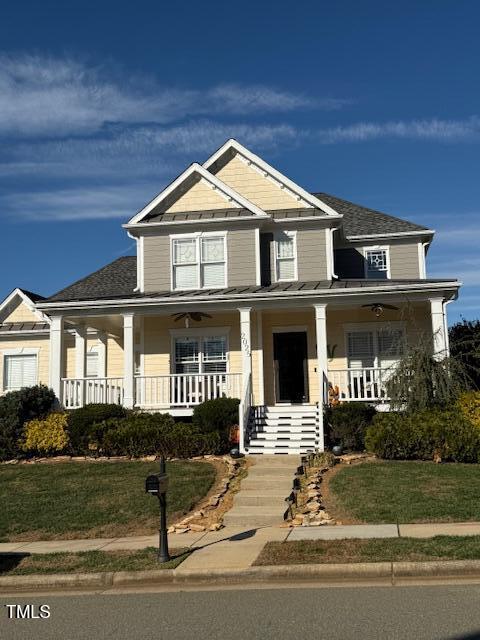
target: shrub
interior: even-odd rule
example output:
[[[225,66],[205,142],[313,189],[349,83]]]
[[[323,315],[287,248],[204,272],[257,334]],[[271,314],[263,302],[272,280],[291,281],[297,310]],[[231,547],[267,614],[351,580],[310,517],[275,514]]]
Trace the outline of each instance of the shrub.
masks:
[[[68,414],[68,423],[67,428],[71,449],[74,454],[79,455],[87,454],[89,450],[90,435],[90,431],[95,423],[99,423],[110,418],[120,418],[124,417],[129,413],[126,409],[119,405],[115,404],[88,404],[81,408],[73,410]]]
[[[345,448],[357,450],[363,450],[365,445],[365,431],[371,423],[376,413],[376,409],[367,403],[347,402],[335,406],[327,410],[327,419],[329,426],[329,437],[332,442],[340,442]]]
[[[95,437],[95,444],[101,452],[107,455],[125,455],[136,457],[155,454],[167,457],[188,458],[199,455],[223,453],[228,449],[228,439],[224,433],[215,432],[201,433],[196,425],[188,423],[175,422],[169,414],[150,414],[140,413],[118,419],[112,418],[95,425],[92,431],[92,442]]]
[[[17,391],[9,392],[0,398],[0,460],[17,456],[20,450],[18,443],[22,435],[23,427],[26,421],[45,417],[53,408],[55,401],[55,396],[52,390],[43,385],[31,386]]]
[[[457,405],[463,416],[475,426],[480,429],[480,391],[470,391],[461,394],[457,401]]]
[[[239,408],[240,400],[232,398],[217,398],[219,399],[209,400],[195,407],[193,414],[193,423],[202,433],[219,432],[228,431],[233,425],[238,425],[239,419]]]
[[[389,413],[379,413],[375,418],[372,425],[367,429],[365,443],[368,450],[385,459],[418,459],[425,460],[432,459],[437,456],[445,461],[466,462],[478,462],[480,458],[480,431],[455,408],[446,410],[434,409],[413,414]]]
[[[68,436],[66,431],[67,419],[67,415],[63,413],[51,413],[44,419],[36,419],[25,423],[24,430],[24,436],[20,443],[23,450],[29,452],[45,455],[57,453],[65,450],[69,442]]]

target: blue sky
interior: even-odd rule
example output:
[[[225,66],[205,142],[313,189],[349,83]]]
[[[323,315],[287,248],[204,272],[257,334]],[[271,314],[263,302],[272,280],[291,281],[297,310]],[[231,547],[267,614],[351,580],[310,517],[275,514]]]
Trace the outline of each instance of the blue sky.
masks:
[[[217,1],[172,3],[138,1],[133,4],[107,1],[27,2],[20,0],[3,6],[0,33],[0,215],[2,225],[0,299],[17,285],[47,295],[120,256],[134,252],[132,243],[120,226],[190,162],[202,161],[229,136],[238,139],[307,189],[326,192],[424,224],[438,231],[427,264],[430,277],[457,276],[465,283],[459,301],[449,307],[450,320],[480,317],[479,201],[480,101],[480,40],[476,31],[480,20],[480,4],[472,0],[390,3],[373,1],[230,3]]]

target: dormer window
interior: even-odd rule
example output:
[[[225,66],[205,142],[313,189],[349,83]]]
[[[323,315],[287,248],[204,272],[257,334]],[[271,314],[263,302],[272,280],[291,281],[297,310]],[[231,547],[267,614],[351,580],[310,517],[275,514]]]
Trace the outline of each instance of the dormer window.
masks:
[[[369,279],[386,279],[390,278],[390,265],[388,248],[384,247],[372,247],[364,249],[365,267],[365,277]]]
[[[295,232],[282,232],[277,234],[275,240],[275,257],[276,281],[293,281],[298,279],[297,273],[296,244],[296,236]]]
[[[172,238],[172,281],[173,289],[177,290],[221,288],[226,286],[226,235],[222,233],[204,233],[185,236],[177,236]]]

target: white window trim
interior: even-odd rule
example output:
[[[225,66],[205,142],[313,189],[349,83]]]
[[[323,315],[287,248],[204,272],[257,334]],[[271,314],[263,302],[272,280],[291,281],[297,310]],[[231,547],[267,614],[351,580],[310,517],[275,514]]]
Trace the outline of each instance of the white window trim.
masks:
[[[350,323],[343,325],[344,335],[344,348],[345,358],[347,362],[347,368],[349,368],[349,359],[348,334],[354,332],[370,331],[376,334],[376,332],[389,329],[389,328],[398,330],[398,329],[402,330],[405,347],[408,343],[408,338],[406,328],[406,323],[403,321],[389,321],[387,322],[372,322]],[[373,344],[374,358],[374,364],[373,368],[380,368],[378,350],[378,343],[376,338],[374,336]]]
[[[199,232],[183,234],[173,234],[169,236],[170,240],[170,278],[172,291],[205,290],[212,289],[212,287],[201,286],[201,268],[202,264],[201,255],[201,238],[222,237],[224,242],[224,263],[225,265],[224,282],[221,286],[215,287],[219,289],[228,287],[228,251],[227,232],[223,231],[206,231],[204,232]],[[197,274],[197,286],[193,288],[189,287],[183,288],[179,287],[175,287],[174,266],[174,240],[195,239],[196,243],[197,261],[196,260]]]
[[[170,371],[172,375],[175,375],[175,342],[176,338],[188,337],[203,338],[206,336],[219,337],[225,337],[226,347],[226,374],[230,373],[230,342],[229,338],[230,331],[230,327],[203,327],[205,328],[185,329],[170,329],[171,340],[170,363]],[[203,375],[203,373],[193,374],[191,375]]]
[[[39,378],[39,356],[40,348],[39,347],[35,348],[21,348],[7,349],[0,351],[0,357],[2,378],[2,382],[1,389],[5,392],[11,391],[5,386],[6,380],[6,363],[5,356],[26,355],[36,355],[36,361],[35,384],[38,384]]]
[[[289,230],[287,231],[277,231],[274,235],[274,270],[275,282],[291,282],[298,281],[298,266],[297,243],[297,234],[296,230]],[[284,278],[279,278],[278,261],[278,243],[281,238],[285,235],[289,237],[293,238],[293,254],[294,274],[293,278],[286,279]]]
[[[386,276],[386,280],[391,278],[390,252],[390,247],[383,245],[370,245],[362,247],[362,253],[364,260],[364,275],[366,279],[368,279],[369,273],[368,269],[367,252],[372,251],[378,251],[382,250],[386,252],[386,259],[387,265]]]

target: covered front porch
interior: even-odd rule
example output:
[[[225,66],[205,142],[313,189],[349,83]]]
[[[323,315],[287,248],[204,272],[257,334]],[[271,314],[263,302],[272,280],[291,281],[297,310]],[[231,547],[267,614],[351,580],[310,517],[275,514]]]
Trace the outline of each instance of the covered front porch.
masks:
[[[259,425],[269,424],[264,411],[274,407],[293,410],[302,406],[305,421],[315,414],[315,447],[323,449],[323,412],[319,409],[334,398],[340,401],[364,401],[388,406],[385,383],[408,344],[435,335],[437,351],[445,352],[447,348],[443,298],[413,300],[396,300],[396,304],[377,310],[363,300],[347,304],[336,301],[308,304],[261,304],[227,309],[216,304],[193,308],[154,308],[129,311],[122,309],[107,314],[103,311],[52,316],[50,348],[51,385],[65,409],[74,409],[93,402],[108,402],[142,410],[166,412],[179,416],[190,416],[195,406],[205,401],[222,397],[231,397],[240,399],[241,447],[244,451],[252,431]],[[74,327],[74,340],[65,340],[65,326]]]

